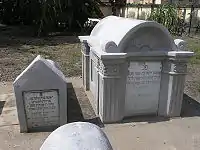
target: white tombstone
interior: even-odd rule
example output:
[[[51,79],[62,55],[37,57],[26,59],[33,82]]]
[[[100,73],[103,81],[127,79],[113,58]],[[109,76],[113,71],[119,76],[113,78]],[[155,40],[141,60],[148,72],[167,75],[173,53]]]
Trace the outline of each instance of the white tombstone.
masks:
[[[43,131],[56,128],[62,125],[67,123],[67,83],[66,79],[64,75],[60,70],[57,64],[50,60],[43,59],[41,56],[37,56],[32,62],[15,80],[13,84],[16,98],[17,109],[20,126],[20,132],[39,131]]]
[[[107,137],[103,131],[97,126],[93,124],[84,122],[73,122],[75,123],[70,123],[62,126],[57,129],[50,134],[41,147],[40,150],[113,150],[111,145]]]
[[[110,16],[101,20],[94,28],[89,36],[79,36],[80,41],[86,43],[83,45],[89,45],[84,47],[82,51],[83,57],[83,81],[85,89],[91,91],[94,98],[91,103],[96,113],[104,123],[119,121],[128,116],[147,115],[152,114],[160,116],[170,117],[179,116],[181,109],[183,94],[185,78],[187,71],[187,63],[189,58],[193,56],[193,52],[183,51],[182,46],[180,46],[180,40],[175,42],[166,28],[157,22],[131,19],[112,16]]]

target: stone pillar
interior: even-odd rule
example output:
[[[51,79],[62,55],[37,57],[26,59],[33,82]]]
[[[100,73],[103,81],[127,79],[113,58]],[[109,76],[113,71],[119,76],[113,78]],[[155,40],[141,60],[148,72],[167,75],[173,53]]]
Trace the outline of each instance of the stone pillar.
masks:
[[[89,90],[91,91],[93,98],[93,100],[90,99],[90,102],[93,108],[96,115],[100,114],[99,113],[99,85],[99,59],[93,52],[93,48],[91,48],[90,54],[89,71],[89,77],[90,75],[89,82]]]
[[[161,84],[160,95],[158,112],[158,116],[173,117],[180,116],[180,112],[181,112],[184,89],[185,77],[187,73],[187,65],[188,57],[190,56],[173,56],[175,57],[170,57],[166,60],[163,63],[162,75],[161,80]]]
[[[89,56],[90,52],[90,48],[86,40],[83,40],[82,45],[82,73],[83,85],[86,91],[89,90],[89,68],[90,64],[89,66],[90,58],[90,54]]]
[[[116,60],[110,60],[104,61],[106,60],[100,60],[99,65],[99,115],[102,121],[102,122],[106,123],[117,122],[122,120],[124,116],[125,95],[126,87],[126,79],[128,67],[128,66],[124,59],[120,60],[118,58],[117,62]]]

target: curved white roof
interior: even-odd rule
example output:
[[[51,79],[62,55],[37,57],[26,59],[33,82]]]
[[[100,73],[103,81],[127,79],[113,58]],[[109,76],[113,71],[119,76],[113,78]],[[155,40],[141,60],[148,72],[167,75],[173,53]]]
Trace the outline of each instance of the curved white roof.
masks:
[[[101,42],[106,43],[103,41],[111,41],[115,42],[118,47],[121,51],[126,51],[127,45],[128,45],[127,40],[130,44],[131,40],[139,39],[140,38],[140,42],[144,43],[144,46],[149,45],[148,40],[148,39],[153,40],[151,39],[155,40],[153,42],[152,49],[157,49],[162,48],[168,51],[176,50],[177,49],[173,40],[173,39],[168,31],[165,27],[158,23],[153,21],[148,21],[132,19],[124,18],[113,16],[108,16],[100,21],[94,28],[91,33],[90,36],[98,38]],[[142,33],[144,37],[139,37]],[[148,30],[144,30],[144,28],[148,28]],[[141,33],[136,32],[140,30]],[[146,45],[145,44],[146,41]]]
[[[124,18],[113,16],[108,16],[103,19],[95,26],[90,35],[98,37],[100,39],[104,39],[105,41],[109,41],[111,40],[115,42],[118,45],[122,39],[131,29],[139,24],[146,22],[147,21],[141,20],[136,20]]]

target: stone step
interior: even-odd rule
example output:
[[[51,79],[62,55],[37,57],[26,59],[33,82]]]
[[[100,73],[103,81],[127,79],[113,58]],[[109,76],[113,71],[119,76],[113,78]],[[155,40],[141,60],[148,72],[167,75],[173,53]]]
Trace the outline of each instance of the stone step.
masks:
[[[0,94],[0,127],[5,126],[17,125],[19,124],[17,114],[17,112],[15,100],[14,93],[10,93],[6,94]]]

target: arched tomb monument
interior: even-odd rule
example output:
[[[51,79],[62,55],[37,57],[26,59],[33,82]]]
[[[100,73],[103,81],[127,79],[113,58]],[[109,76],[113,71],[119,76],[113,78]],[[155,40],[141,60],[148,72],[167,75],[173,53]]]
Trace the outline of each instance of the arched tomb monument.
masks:
[[[82,52],[83,64],[83,84],[86,90],[92,91],[93,99],[91,103],[97,115],[99,115],[103,122],[114,122],[122,120],[124,117],[142,115],[148,115],[152,114],[160,116],[170,117],[179,116],[180,114],[183,96],[185,77],[187,70],[187,63],[189,58],[193,56],[193,52],[186,51],[182,51],[184,45],[181,45],[180,40],[176,40],[176,44],[167,29],[162,25],[152,21],[136,20],[112,16],[110,16],[101,20],[94,28],[89,36],[80,36],[79,38],[83,45]]]

